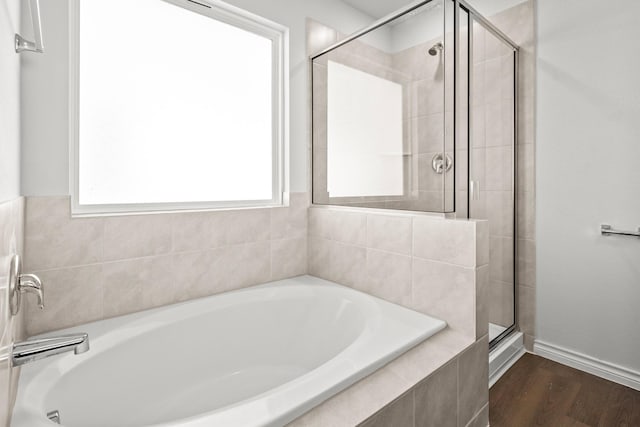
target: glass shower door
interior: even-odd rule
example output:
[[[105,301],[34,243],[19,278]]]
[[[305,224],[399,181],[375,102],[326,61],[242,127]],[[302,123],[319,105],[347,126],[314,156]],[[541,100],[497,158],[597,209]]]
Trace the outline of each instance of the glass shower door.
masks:
[[[489,307],[489,342],[494,345],[514,328],[516,323],[515,244],[515,161],[515,105],[516,100],[515,79],[516,59],[514,50],[480,23],[472,19],[472,24],[469,85],[469,133],[468,218],[488,219],[490,228]]]

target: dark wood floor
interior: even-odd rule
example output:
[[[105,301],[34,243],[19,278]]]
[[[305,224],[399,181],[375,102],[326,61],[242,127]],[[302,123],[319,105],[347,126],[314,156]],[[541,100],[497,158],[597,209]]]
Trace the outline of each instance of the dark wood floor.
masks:
[[[569,426],[584,427],[640,427],[640,392],[531,354],[526,354],[490,389],[490,427],[517,427],[538,426],[561,427]]]

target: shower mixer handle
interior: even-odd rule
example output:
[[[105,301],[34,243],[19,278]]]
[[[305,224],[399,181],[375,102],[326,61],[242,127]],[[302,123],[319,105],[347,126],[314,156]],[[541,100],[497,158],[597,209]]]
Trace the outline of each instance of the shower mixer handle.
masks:
[[[42,282],[39,277],[34,274],[24,274],[21,272],[22,268],[21,260],[19,255],[14,255],[11,261],[9,276],[9,287],[10,311],[13,316],[19,312],[23,293],[28,293],[36,295],[40,310],[44,308],[44,290]]]
[[[41,280],[40,281],[39,277],[33,274],[20,274],[18,281],[18,288],[19,292],[35,294],[38,299],[38,305],[40,309],[44,309],[44,292]]]

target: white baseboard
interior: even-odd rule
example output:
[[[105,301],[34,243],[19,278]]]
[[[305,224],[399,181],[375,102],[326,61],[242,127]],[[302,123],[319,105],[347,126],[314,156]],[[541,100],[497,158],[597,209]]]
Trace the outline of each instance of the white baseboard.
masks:
[[[597,376],[640,391],[640,373],[605,361],[599,360],[584,354],[548,343],[539,340],[535,340],[534,347],[534,353],[538,355],[554,361]]]
[[[490,352],[489,359],[489,387],[492,387],[507,371],[518,360],[525,354],[523,339],[523,334],[520,332],[516,332],[505,338],[496,348],[495,348]]]

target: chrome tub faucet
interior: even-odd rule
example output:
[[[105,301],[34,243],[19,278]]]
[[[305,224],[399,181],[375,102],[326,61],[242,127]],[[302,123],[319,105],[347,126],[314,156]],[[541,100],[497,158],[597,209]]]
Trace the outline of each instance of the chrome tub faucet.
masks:
[[[79,333],[52,337],[29,340],[14,344],[12,354],[13,366],[18,366],[53,356],[61,353],[73,351],[76,355],[89,351],[89,338],[87,333]]]
[[[19,366],[65,352],[73,351],[76,355],[89,351],[89,338],[87,333],[78,333],[45,338],[33,339],[13,344],[11,358],[14,366]],[[34,294],[37,298],[37,302],[40,309],[44,309],[44,289],[41,280],[35,274],[25,274],[21,273],[22,265],[19,255],[14,255],[11,261],[9,276],[9,293],[10,311],[13,316],[19,312],[21,305],[21,294],[26,293]]]

